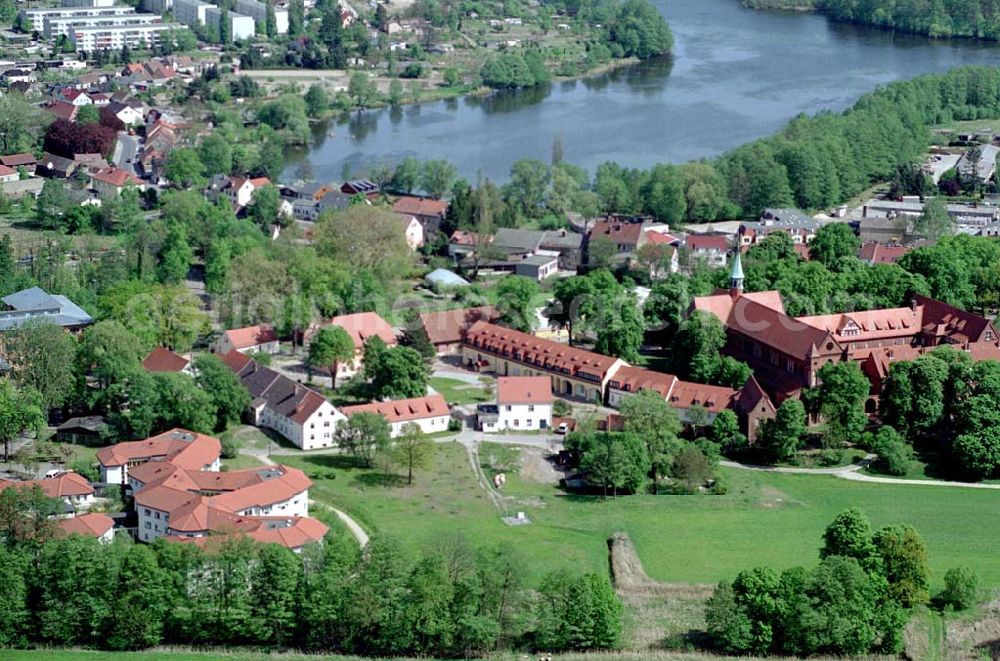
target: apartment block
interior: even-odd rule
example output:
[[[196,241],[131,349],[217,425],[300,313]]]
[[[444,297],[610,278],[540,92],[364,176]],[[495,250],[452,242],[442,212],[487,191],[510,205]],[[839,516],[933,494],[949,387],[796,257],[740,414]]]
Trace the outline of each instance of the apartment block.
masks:
[[[175,25],[159,23],[153,23],[146,25],[126,25],[114,27],[99,27],[75,28],[70,35],[70,39],[76,50],[90,53],[97,50],[117,50],[126,45],[130,48],[148,47],[158,43],[162,35],[176,29]]]
[[[253,18],[256,23],[262,25],[266,25],[267,19],[267,3],[256,0],[237,0],[235,6],[236,11],[241,14]],[[274,11],[276,32],[279,34],[285,34],[288,30],[288,12],[286,8],[281,8],[275,7]]]

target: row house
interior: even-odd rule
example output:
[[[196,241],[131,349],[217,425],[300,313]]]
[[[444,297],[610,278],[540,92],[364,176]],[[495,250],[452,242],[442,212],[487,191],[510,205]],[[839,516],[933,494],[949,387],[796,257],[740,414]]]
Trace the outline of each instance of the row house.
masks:
[[[360,405],[344,407],[340,410],[348,419],[359,413],[372,413],[382,416],[390,426],[390,437],[396,438],[403,434],[407,425],[413,424],[426,434],[433,434],[447,431],[452,414],[442,394],[435,394],[421,397],[382,402],[376,402]]]

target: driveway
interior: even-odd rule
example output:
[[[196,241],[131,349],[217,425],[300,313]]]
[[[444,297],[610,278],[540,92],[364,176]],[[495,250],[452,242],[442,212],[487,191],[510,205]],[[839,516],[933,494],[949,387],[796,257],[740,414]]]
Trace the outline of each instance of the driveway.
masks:
[[[127,132],[119,132],[116,146],[113,157],[114,164],[118,167],[136,176],[140,174],[136,170],[135,166],[140,144],[140,140],[137,136],[128,134]]]

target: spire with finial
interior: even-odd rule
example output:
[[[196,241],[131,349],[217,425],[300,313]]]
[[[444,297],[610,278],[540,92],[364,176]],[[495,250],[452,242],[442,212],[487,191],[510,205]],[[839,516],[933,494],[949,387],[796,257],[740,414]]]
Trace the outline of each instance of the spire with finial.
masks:
[[[744,275],[742,267],[740,250],[737,247],[733,260],[730,273],[730,294],[735,298],[742,294],[744,282]]]

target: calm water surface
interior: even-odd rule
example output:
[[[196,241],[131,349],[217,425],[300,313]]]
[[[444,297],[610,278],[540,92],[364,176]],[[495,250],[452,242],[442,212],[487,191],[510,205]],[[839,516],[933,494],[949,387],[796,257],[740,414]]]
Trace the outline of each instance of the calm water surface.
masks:
[[[588,79],[480,98],[466,98],[354,114],[349,118],[315,128],[315,145],[294,155],[285,177],[291,180],[303,175],[323,180],[340,179],[348,166],[356,173],[371,164],[396,162],[407,156],[449,160],[471,181],[479,174],[502,181],[514,161],[527,157],[548,161],[555,136],[562,140],[566,160],[590,169],[609,159],[631,167],[648,167],[659,162],[681,162],[715,155],[776,130],[795,115],[829,108],[842,109],[879,84],[972,63],[1000,64],[1000,46],[966,41],[937,42],[919,37],[832,23],[818,15],[746,10],[735,0],[653,0],[670,23],[676,38],[675,56]]]

